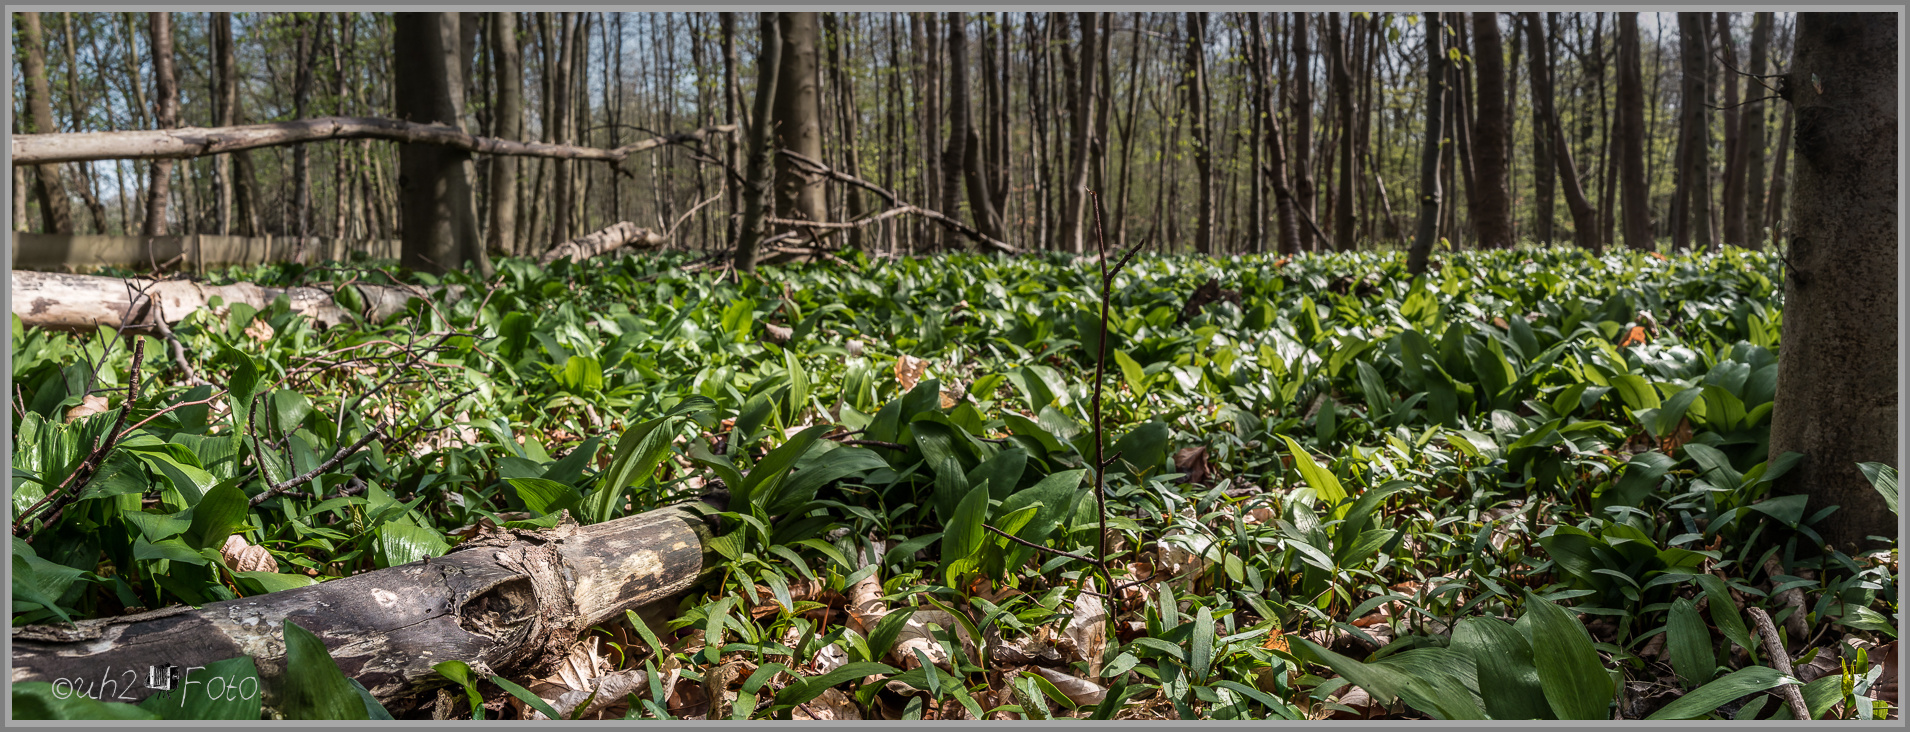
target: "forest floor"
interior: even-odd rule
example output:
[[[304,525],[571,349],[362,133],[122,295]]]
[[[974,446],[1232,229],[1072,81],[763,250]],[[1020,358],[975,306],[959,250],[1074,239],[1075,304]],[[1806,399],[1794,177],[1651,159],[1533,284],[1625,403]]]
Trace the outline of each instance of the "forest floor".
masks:
[[[112,329],[75,336],[14,328],[14,519],[83,467],[78,501],[15,527],[14,626],[251,596],[446,554],[482,529],[599,522],[725,490],[709,577],[651,623],[632,616],[591,630],[559,674],[505,681],[442,663],[447,683],[464,686],[452,716],[636,718],[1377,718],[1744,719],[1896,717],[1897,548],[1853,556],[1822,548],[1802,499],[1769,492],[1795,455],[1766,461],[1779,351],[1781,264],[1756,251],[1680,256],[1531,249],[1447,255],[1415,282],[1398,254],[1138,258],[1113,276],[1103,319],[1100,263],[1058,256],[936,258],[770,267],[755,275],[684,267],[687,255],[636,256],[545,268],[509,259],[489,282],[452,274],[471,296],[439,295],[392,320],[319,330],[281,305],[202,310],[172,328],[181,348],[147,335],[140,368]],[[18,683],[15,710],[53,716],[179,714],[76,701],[44,683]],[[223,274],[261,284],[373,281],[381,270],[278,265]],[[129,430],[102,465],[83,465],[137,380]],[[258,505],[220,513],[200,503],[245,499],[311,475]],[[1895,506],[1895,470],[1868,469]],[[365,714],[432,715],[368,702]]]

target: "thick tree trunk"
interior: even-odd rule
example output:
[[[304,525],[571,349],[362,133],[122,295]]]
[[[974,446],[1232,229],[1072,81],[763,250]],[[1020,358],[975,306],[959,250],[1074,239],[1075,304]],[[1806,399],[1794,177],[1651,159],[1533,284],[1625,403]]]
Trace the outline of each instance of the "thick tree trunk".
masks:
[[[773,114],[773,144],[778,148],[788,148],[815,159],[823,159],[819,92],[817,88],[819,32],[817,12],[785,12],[777,14],[781,38],[779,70]],[[776,217],[817,222],[828,220],[822,183],[779,161],[776,168],[775,207]]]
[[[1770,439],[1771,458],[1793,451],[1804,454],[1796,467],[1776,480],[1776,493],[1808,495],[1806,514],[1833,505],[1842,507],[1815,526],[1831,547],[1854,555],[1855,549],[1894,546],[1898,521],[1856,466],[1867,461],[1898,464],[1899,340],[1898,17],[1889,13],[1799,13],[1795,59],[1788,80],[1789,100],[1797,115],[1797,181],[1788,261],[1797,271],[1786,278],[1782,350]]]
[[[1198,190],[1195,238],[1194,244],[1196,252],[1205,255],[1214,253],[1214,189],[1215,185],[1212,161],[1211,138],[1208,128],[1209,97],[1205,64],[1207,13],[1185,13],[1187,38],[1184,51],[1185,65],[1183,72],[1184,102],[1188,115]]]
[[[515,12],[498,12],[491,15],[491,26],[488,40],[495,63],[495,104],[493,128],[497,137],[510,140],[522,139],[523,134],[523,103],[522,96],[523,74],[522,58],[517,43],[517,17]],[[490,162],[489,192],[490,200],[487,249],[510,255],[519,251],[516,237],[518,161],[506,156],[498,156]]]
[[[26,80],[25,89],[31,133],[51,134],[59,129],[53,120],[45,62],[45,48],[39,12],[22,12],[14,15],[20,38],[19,57]],[[35,198],[39,204],[43,231],[47,233],[73,234],[70,203],[57,165],[41,164],[35,170]],[[16,159],[14,165],[23,164]]]
[[[755,272],[758,249],[765,230],[764,219],[770,212],[770,178],[773,174],[775,151],[771,130],[774,124],[772,100],[776,98],[782,57],[782,38],[776,12],[759,13],[760,50],[757,61],[758,77],[749,128],[747,132],[748,156],[743,195],[744,206],[733,261],[737,271]]]
[[[1678,13],[1683,80],[1682,88],[1679,172],[1676,194],[1682,216],[1673,213],[1674,243],[1681,251],[1694,245],[1709,251],[1715,243],[1710,224],[1710,191],[1707,99],[1707,35],[1703,32],[1702,13]]]
[[[1623,215],[1624,242],[1628,248],[1640,251],[1656,249],[1644,159],[1644,143],[1647,137],[1645,125],[1641,54],[1637,12],[1618,13],[1618,44],[1616,101],[1617,107],[1615,136],[1617,141],[1618,169]]]
[[[410,299],[424,297],[424,288],[361,284],[355,285],[367,308],[357,313],[336,303],[332,290],[318,287],[273,288],[246,283],[212,285],[186,280],[149,280],[15,270],[11,275],[12,308],[24,327],[87,332],[101,326],[145,332],[159,319],[173,324],[195,311],[208,308],[211,297],[220,297],[227,304],[244,302],[262,310],[283,295],[293,311],[308,316],[326,328],[361,317],[377,322],[403,311]]]
[[[1551,245],[1555,239],[1556,164],[1553,132],[1550,128],[1550,120],[1540,111],[1551,102],[1549,89],[1541,90],[1538,81],[1543,77],[1550,76],[1546,72],[1550,65],[1550,42],[1542,27],[1527,16],[1525,26],[1529,72],[1529,85],[1533,111],[1532,134],[1535,204],[1534,238],[1542,245]]]
[[[402,204],[402,264],[418,271],[444,273],[474,262],[486,276],[491,270],[477,228],[474,192],[469,172],[470,152],[440,145],[406,143],[400,147],[400,188]],[[460,47],[460,21],[458,13],[400,13],[395,16],[394,44],[396,76],[396,111],[402,121],[462,129],[462,62],[456,57]]]
[[[1476,190],[1473,194],[1476,201],[1475,226],[1481,248],[1502,249],[1513,246],[1511,207],[1507,178],[1510,135],[1506,127],[1506,70],[1497,12],[1473,12],[1472,19],[1477,80],[1477,115],[1474,120],[1473,154]]]
[[[1744,146],[1745,163],[1743,216],[1746,228],[1743,245],[1760,250],[1766,242],[1765,222],[1766,130],[1766,109],[1762,98],[1766,95],[1761,86],[1750,84],[1749,100],[1741,112],[1740,144]],[[1749,67],[1744,70],[1755,77],[1766,73],[1774,14],[1767,12],[1754,13],[1750,45]]]
[[[1438,13],[1424,13],[1425,44],[1428,62],[1425,134],[1422,146],[1420,181],[1420,208],[1416,234],[1408,256],[1408,271],[1413,277],[1425,273],[1437,230],[1441,197],[1439,166],[1443,135],[1445,70],[1447,61],[1442,27]]]
[[[432,668],[443,660],[465,660],[482,673],[536,674],[547,672],[567,656],[569,645],[590,626],[617,618],[625,611],[669,598],[693,586],[713,563],[704,553],[710,530],[704,519],[682,508],[665,508],[587,527],[568,524],[543,532],[501,532],[472,539],[445,556],[299,588],[193,608],[184,606],[130,616],[81,621],[75,626],[25,626],[12,629],[14,681],[70,681],[77,686],[123,682],[105,698],[140,700],[170,685],[159,678],[190,684],[189,669],[240,656],[253,656],[265,681],[264,706],[273,709],[285,693],[271,682],[284,674],[284,623],[293,622],[322,640],[340,667],[386,705],[414,703],[451,682]]]

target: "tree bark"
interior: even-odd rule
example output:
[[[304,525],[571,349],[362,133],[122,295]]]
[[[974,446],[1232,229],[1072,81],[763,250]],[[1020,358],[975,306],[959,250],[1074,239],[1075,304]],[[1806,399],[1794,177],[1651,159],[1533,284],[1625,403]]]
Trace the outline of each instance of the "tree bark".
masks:
[[[750,126],[746,134],[748,142],[748,157],[743,196],[744,207],[733,262],[736,269],[743,272],[755,272],[758,249],[764,232],[764,220],[770,209],[770,183],[775,157],[771,128],[774,124],[772,101],[776,98],[782,57],[782,38],[776,12],[759,13],[760,46],[757,61],[758,76]]]
[[[1742,213],[1745,229],[1742,245],[1761,250],[1766,240],[1765,222],[1766,130],[1766,110],[1763,99],[1766,95],[1760,85],[1752,83],[1747,85],[1749,99],[1741,113],[1742,129],[1739,136],[1745,162]],[[1769,51],[1774,14],[1769,12],[1754,13],[1751,36],[1749,66],[1744,71],[1754,76],[1765,74],[1768,67]]]
[[[1311,160],[1313,152],[1313,132],[1311,72],[1311,55],[1309,48],[1308,14],[1304,12],[1291,13],[1292,50],[1295,65],[1291,80],[1293,84],[1293,96],[1290,101],[1295,143],[1291,154],[1295,164],[1295,176],[1293,183],[1298,213],[1306,220],[1313,220],[1317,212],[1316,201],[1316,189]],[[1325,245],[1325,241],[1317,241],[1311,229],[1300,229],[1299,250],[1314,251]]]
[[[1563,184],[1567,205],[1573,220],[1573,237],[1576,246],[1600,254],[1603,248],[1599,238],[1597,209],[1587,197],[1579,181],[1570,144],[1566,137],[1556,106],[1549,59],[1543,59],[1542,63],[1534,63],[1532,81],[1535,99],[1539,101],[1538,115],[1544,119],[1544,128],[1549,129],[1552,137],[1553,154],[1559,179]],[[1528,12],[1523,14],[1527,23],[1529,37],[1545,37],[1550,35],[1544,17],[1535,12]]]
[[[1267,34],[1262,32],[1260,13],[1247,13],[1257,59],[1254,65],[1257,114],[1264,119],[1263,132],[1268,153],[1268,163],[1260,172],[1268,178],[1273,196],[1272,200],[1279,253],[1286,257],[1298,253],[1301,241],[1294,194],[1288,183],[1284,132],[1278,118],[1278,107],[1271,78],[1273,54],[1266,43]]]
[[[1792,229],[1787,214],[1786,195],[1789,188],[1788,164],[1791,157],[1792,128],[1795,116],[1794,109],[1786,105],[1778,139],[1778,146],[1774,154],[1775,167],[1771,180],[1771,190],[1765,216],[1771,233],[1771,239],[1774,244],[1785,239]]]
[[[71,680],[77,685],[101,683],[99,696],[136,701],[161,690],[146,686],[171,671],[174,680],[191,685],[190,669],[239,656],[253,656],[265,683],[263,706],[276,709],[286,691],[273,683],[284,674],[283,627],[289,621],[319,637],[340,667],[386,705],[411,704],[451,682],[432,668],[440,660],[465,660],[482,673],[541,674],[561,663],[579,634],[628,610],[669,598],[693,586],[714,563],[705,553],[710,530],[704,519],[674,506],[582,528],[570,523],[548,531],[501,532],[478,537],[441,557],[293,589],[193,608],[183,606],[130,616],[81,621],[75,626],[24,626],[13,629],[13,678],[17,681]],[[123,680],[127,687],[106,694],[100,679]]]
[[[1527,19],[1525,31],[1529,69],[1529,84],[1533,113],[1532,134],[1535,204],[1534,237],[1541,245],[1551,245],[1555,239],[1556,168],[1553,131],[1549,129],[1550,119],[1540,111],[1551,102],[1549,88],[1541,90],[1539,79],[1550,76],[1546,72],[1550,65],[1550,43],[1541,26]]]
[[[1477,203],[1475,225],[1480,247],[1490,249],[1506,249],[1513,245],[1511,206],[1507,180],[1510,136],[1505,125],[1507,119],[1506,74],[1503,45],[1496,12],[1473,12],[1472,17],[1477,83],[1477,115],[1474,120],[1473,153]]]
[[[491,26],[488,39],[495,62],[495,105],[493,126],[496,136],[510,140],[522,139],[523,133],[523,74],[522,59],[517,42],[518,27],[516,12],[498,12],[491,15]],[[520,250],[516,235],[518,162],[507,156],[497,156],[490,162],[489,192],[490,200],[487,249],[511,255]]]
[[[1740,68],[1735,44],[1730,31],[1731,13],[1719,12],[1715,15],[1716,34],[1722,58],[1720,82],[1723,88],[1724,164],[1724,177],[1722,195],[1722,243],[1743,247],[1747,240],[1745,186],[1747,149],[1744,145],[1742,117],[1747,111],[1740,108],[1740,82],[1734,69]]]
[[[665,234],[624,221],[586,235],[560,243],[549,250],[540,258],[540,264],[548,265],[559,259],[580,262],[629,246],[649,249],[669,241]]]
[[[1637,12],[1618,13],[1618,32],[1616,137],[1625,245],[1636,251],[1651,251],[1656,249],[1644,159],[1644,143],[1649,134],[1645,127],[1641,51]]]
[[[178,95],[173,70],[172,31],[169,13],[155,12],[149,14],[150,45],[154,72],[154,114],[156,126],[162,130],[177,126],[178,110]],[[168,207],[170,195],[170,177],[172,165],[171,160],[159,159],[152,164],[149,177],[147,207],[142,232],[143,236],[162,236],[168,234]]]
[[[478,233],[468,151],[441,145],[406,143],[400,146],[400,195],[402,203],[402,263],[415,270],[442,274],[473,263],[487,276],[492,270]],[[462,131],[463,110],[460,50],[460,19],[458,13],[400,13],[395,15],[394,50],[396,111],[401,121],[432,125],[447,125]]]
[[[773,144],[778,148],[790,148],[820,161],[823,154],[819,95],[817,86],[819,33],[817,12],[783,12],[777,14],[781,39],[773,124]],[[777,217],[818,222],[828,220],[821,180],[811,180],[800,171],[778,162],[776,170],[775,209]]]
[[[1354,155],[1357,112],[1349,56],[1349,43],[1350,27],[1358,21],[1349,18],[1348,29],[1342,29],[1338,13],[1330,13],[1329,54],[1327,61],[1334,96],[1337,102],[1340,128],[1338,174],[1338,182],[1332,230],[1337,251],[1353,251],[1357,242],[1354,227]]]
[[[1772,458],[1794,450],[1805,457],[1773,484],[1775,493],[1808,495],[1807,513],[1832,505],[1842,507],[1815,526],[1830,546],[1847,553],[1895,545],[1898,521],[1856,466],[1861,461],[1894,464],[1898,456],[1899,234],[1897,16],[1889,13],[1799,13],[1796,53],[1788,78],[1788,96],[1797,118],[1795,199],[1792,204],[1793,231],[1787,261],[1796,270],[1786,278],[1782,348],[1770,442]]]
[[[1416,235],[1408,255],[1408,272],[1416,277],[1424,273],[1427,267],[1437,229],[1441,197],[1439,166],[1443,135],[1445,78],[1447,61],[1442,27],[1438,13],[1424,13],[1427,68],[1426,130],[1422,147],[1420,179],[1420,209]]]
[[[1676,195],[1681,207],[1673,215],[1674,243],[1681,251],[1694,245],[1709,250],[1714,244],[1709,216],[1710,202],[1708,124],[1709,115],[1705,107],[1707,99],[1707,36],[1703,31],[1701,13],[1678,13],[1683,78],[1682,91],[1679,172]]]
[[[1188,112],[1190,138],[1192,143],[1198,195],[1194,243],[1196,252],[1205,255],[1214,253],[1215,206],[1211,140],[1208,128],[1209,95],[1205,65],[1207,14],[1198,12],[1185,13],[1187,39],[1184,51],[1185,64],[1182,74],[1185,108]]]
[[[56,133],[58,128],[53,119],[45,61],[45,46],[39,12],[21,12],[14,15],[19,31],[21,64],[26,80],[25,88],[29,122],[28,133]],[[41,164],[35,170],[35,198],[39,204],[43,231],[48,233],[73,234],[71,206],[57,165]],[[15,159],[16,166],[22,162]]]
[[[1079,254],[1085,253],[1088,210],[1088,190],[1093,139],[1095,135],[1093,110],[1098,76],[1094,60],[1098,55],[1098,31],[1100,23],[1096,13],[1082,12],[1077,14],[1081,32],[1075,68],[1078,75],[1073,106],[1075,124],[1069,159],[1069,185],[1061,226],[1061,250]]]
[[[292,13],[297,28],[294,54],[293,119],[306,118],[311,85],[316,43],[311,21],[306,18],[304,13]],[[290,233],[298,237],[301,244],[311,235],[311,195],[310,150],[305,144],[293,145],[292,199],[294,222]],[[173,125],[159,125],[166,128]]]

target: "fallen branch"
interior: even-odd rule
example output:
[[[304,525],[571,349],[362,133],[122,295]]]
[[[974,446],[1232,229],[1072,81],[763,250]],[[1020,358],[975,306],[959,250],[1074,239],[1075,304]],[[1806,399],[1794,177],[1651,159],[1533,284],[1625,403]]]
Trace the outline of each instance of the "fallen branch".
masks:
[[[688,140],[700,140],[711,134],[732,134],[736,125],[721,125],[643,140],[614,149],[606,149],[533,142],[523,142],[476,136],[451,126],[422,124],[390,119],[354,117],[325,117],[287,122],[215,128],[192,127],[151,130],[13,135],[11,145],[13,166],[112,159],[184,159],[262,148],[332,140],[377,139],[403,143],[434,144],[481,154],[538,157],[620,163],[632,153]]]
[[[76,626],[26,626],[13,628],[12,680],[99,685],[102,679],[116,680],[115,701],[136,700],[178,683],[184,670],[239,656],[253,656],[265,680],[264,704],[272,709],[283,696],[269,681],[282,675],[284,663],[283,626],[289,620],[323,639],[340,668],[384,703],[413,702],[451,682],[431,669],[433,664],[454,659],[468,662],[482,674],[539,674],[563,660],[580,632],[635,607],[666,599],[692,586],[712,563],[705,558],[708,524],[683,508],[673,506],[583,528],[570,522],[542,532],[503,530],[479,535],[445,556],[304,587],[193,608],[184,606],[131,616],[80,621]]]
[[[820,175],[868,190],[888,200],[891,210],[883,213],[890,215],[912,213],[939,223],[977,243],[1006,254],[1018,254],[1020,250],[1012,245],[985,235],[980,231],[942,213],[905,203],[893,192],[862,179],[833,169],[821,162],[787,149],[780,149],[779,153],[811,174]],[[781,222],[787,225],[821,228],[830,228],[816,222]]]
[[[355,284],[366,307],[356,314],[336,302],[334,287],[263,287],[249,283],[214,285],[186,280],[158,280],[22,271],[12,271],[11,307],[24,326],[73,331],[90,330],[100,325],[142,332],[157,331],[152,322],[162,317],[169,323],[176,323],[193,312],[210,308],[210,298],[219,297],[227,304],[242,302],[262,311],[279,297],[286,297],[292,311],[303,314],[328,327],[360,316],[379,321],[404,310],[412,298],[423,298],[426,288],[399,286]],[[127,291],[129,282],[136,289],[143,289],[154,308]],[[449,288],[453,298],[463,290],[455,286]]]
[[[1794,677],[1794,671],[1788,655],[1770,618],[1762,608],[1752,606],[1745,609],[1760,636],[1765,653],[1769,656],[1773,667],[1785,677]],[[1792,710],[1793,718],[1799,720],[1811,720],[1810,711],[1797,685],[1787,683],[1779,685],[1778,691]]]
[[[668,236],[630,222],[624,221],[584,236],[555,245],[540,258],[540,264],[547,265],[561,258],[566,258],[573,262],[579,262],[629,246],[634,246],[646,249],[658,246],[669,240]]]

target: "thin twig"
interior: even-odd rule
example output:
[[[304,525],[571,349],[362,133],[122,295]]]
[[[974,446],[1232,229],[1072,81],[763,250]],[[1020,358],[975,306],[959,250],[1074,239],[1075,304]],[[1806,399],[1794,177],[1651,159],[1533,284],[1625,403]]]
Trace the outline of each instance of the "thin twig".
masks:
[[[1786,677],[1795,675],[1788,655],[1783,647],[1776,630],[1769,617],[1762,608],[1752,606],[1746,608],[1746,614],[1750,616],[1762,640],[1762,644],[1766,653],[1771,659],[1773,667]],[[1810,711],[1798,687],[1793,684],[1781,684],[1778,691],[1790,707],[1796,720],[1811,720]]]
[[[356,442],[337,451],[332,457],[305,473],[290,479],[283,483],[269,485],[267,490],[252,498],[249,505],[256,506],[290,489],[301,486],[335,467],[347,457],[361,449],[374,439],[384,434],[383,425],[375,426]]]
[[[52,491],[24,511],[13,525],[12,532],[19,536],[37,510],[51,502],[49,517],[42,525],[51,525],[75,499],[122,436],[127,416],[139,401],[140,373],[143,363],[144,339],[133,340],[133,349],[127,396],[110,430],[98,440],[85,459]]]
[[[984,523],[983,527],[989,531],[1022,545],[1041,551],[1082,561],[1097,567],[1103,566],[1093,558],[1052,548],[1025,540],[1003,531],[991,525]]]
[[[1747,100],[1736,104],[1720,106],[1719,105],[1705,104],[1706,107],[1715,110],[1727,110],[1736,108],[1763,101],[1782,98],[1777,95],[1769,95],[1763,97]]]

